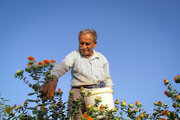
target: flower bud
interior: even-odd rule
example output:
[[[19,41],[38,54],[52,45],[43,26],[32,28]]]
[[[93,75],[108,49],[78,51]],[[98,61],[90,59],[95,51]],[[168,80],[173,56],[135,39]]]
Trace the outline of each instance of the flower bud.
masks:
[[[144,113],[140,113],[140,115],[138,115],[142,118],[144,118]]]
[[[100,111],[104,111],[104,106],[102,104],[100,107]]]
[[[115,104],[119,105],[118,104],[120,103],[118,99],[116,99]]]
[[[133,110],[129,108],[128,111],[130,113],[134,112],[133,111]]]
[[[154,105],[157,106],[158,104],[158,102],[154,102]]]
[[[171,92],[173,90],[171,85],[169,85],[168,88]]]
[[[92,105],[90,104],[88,104],[87,108],[89,111],[92,107]]]
[[[176,102],[174,102],[173,105],[174,108],[178,107],[177,106]]]
[[[95,101],[100,102],[102,102],[102,98],[99,96],[98,95],[95,99]]]
[[[180,102],[180,95],[178,95],[176,97],[178,102],[179,100]]]
[[[16,74],[18,75],[22,72],[20,70],[17,70]]]
[[[27,102],[26,100],[24,103],[25,108],[26,107],[28,103]]]
[[[132,108],[134,107],[132,102],[130,105],[129,103],[129,107]]]
[[[33,63],[33,68],[37,68],[37,67],[36,63]]]
[[[18,105],[18,109],[22,108],[22,106],[20,105]]]
[[[148,118],[149,118],[149,114],[146,114],[145,117]]]
[[[141,120],[140,116],[139,116],[135,119],[140,120]]]
[[[14,106],[14,109],[17,110],[18,109],[17,106]]]
[[[107,103],[104,107],[106,110],[108,107]]]
[[[57,107],[57,106],[54,102],[52,106],[53,108]]]
[[[33,60],[29,60],[28,64],[32,65],[33,64]]]
[[[158,103],[159,106],[162,106],[162,102],[160,100]]]
[[[113,108],[112,111],[113,112],[117,112],[117,108]]]
[[[16,79],[18,76],[17,74],[14,75]]]
[[[87,92],[83,89],[82,88],[81,92],[84,96],[86,93]]]
[[[49,109],[53,108],[51,107],[53,106],[49,106]]]
[[[167,107],[167,105],[168,104],[164,103],[164,106]]]
[[[72,95],[73,97],[74,93],[71,89],[69,93],[71,97]]]
[[[171,116],[171,112],[167,112],[167,117],[170,118]]]
[[[30,67],[26,67],[25,70],[25,71],[29,71],[30,69]]]
[[[121,106],[127,107],[125,106],[127,106],[127,102],[126,104],[125,100],[121,102]]]
[[[89,89],[87,92],[87,96],[91,95],[92,93]]]
[[[164,82],[165,85],[169,84],[169,81],[165,79]]]
[[[176,76],[178,77],[174,77],[174,79],[176,83],[180,83],[180,75]]]
[[[52,63],[49,64],[51,65],[49,66],[54,67],[54,64]]]
[[[179,102],[177,106],[180,108],[180,104]]]
[[[135,108],[134,111],[137,112],[138,112],[138,108]]]
[[[98,110],[98,108],[97,107],[93,107],[93,112],[97,112]]]
[[[143,105],[139,102],[137,101],[136,101],[136,106],[139,107]]]

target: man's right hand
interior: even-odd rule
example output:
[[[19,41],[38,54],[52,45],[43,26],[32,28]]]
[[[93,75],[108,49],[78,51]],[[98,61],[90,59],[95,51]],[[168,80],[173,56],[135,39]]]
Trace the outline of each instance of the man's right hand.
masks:
[[[52,98],[54,95],[55,90],[57,85],[58,79],[56,76],[52,81],[48,82],[46,85],[42,85],[40,88],[40,92],[44,94],[48,100],[49,99]]]

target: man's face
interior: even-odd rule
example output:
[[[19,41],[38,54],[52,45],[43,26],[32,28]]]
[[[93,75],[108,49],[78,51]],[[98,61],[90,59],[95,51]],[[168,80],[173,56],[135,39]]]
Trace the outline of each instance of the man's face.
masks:
[[[94,42],[94,37],[92,33],[87,33],[85,34],[81,34],[79,40],[79,50],[81,54],[86,56],[91,57],[93,54],[93,50],[95,47],[97,43],[97,41]]]

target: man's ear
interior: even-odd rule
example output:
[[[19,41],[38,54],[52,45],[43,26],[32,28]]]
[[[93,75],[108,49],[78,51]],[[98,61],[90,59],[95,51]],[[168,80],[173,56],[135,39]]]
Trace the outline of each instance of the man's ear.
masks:
[[[97,39],[94,43],[94,48],[95,48],[97,44]]]

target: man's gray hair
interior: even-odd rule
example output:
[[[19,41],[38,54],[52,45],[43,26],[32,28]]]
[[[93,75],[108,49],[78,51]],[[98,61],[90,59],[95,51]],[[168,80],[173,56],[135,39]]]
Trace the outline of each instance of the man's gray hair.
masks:
[[[94,37],[94,43],[97,39],[97,34],[95,30],[86,28],[87,29],[84,29],[79,32],[79,36],[78,37],[80,41],[80,36],[81,34],[92,33],[92,34]]]

